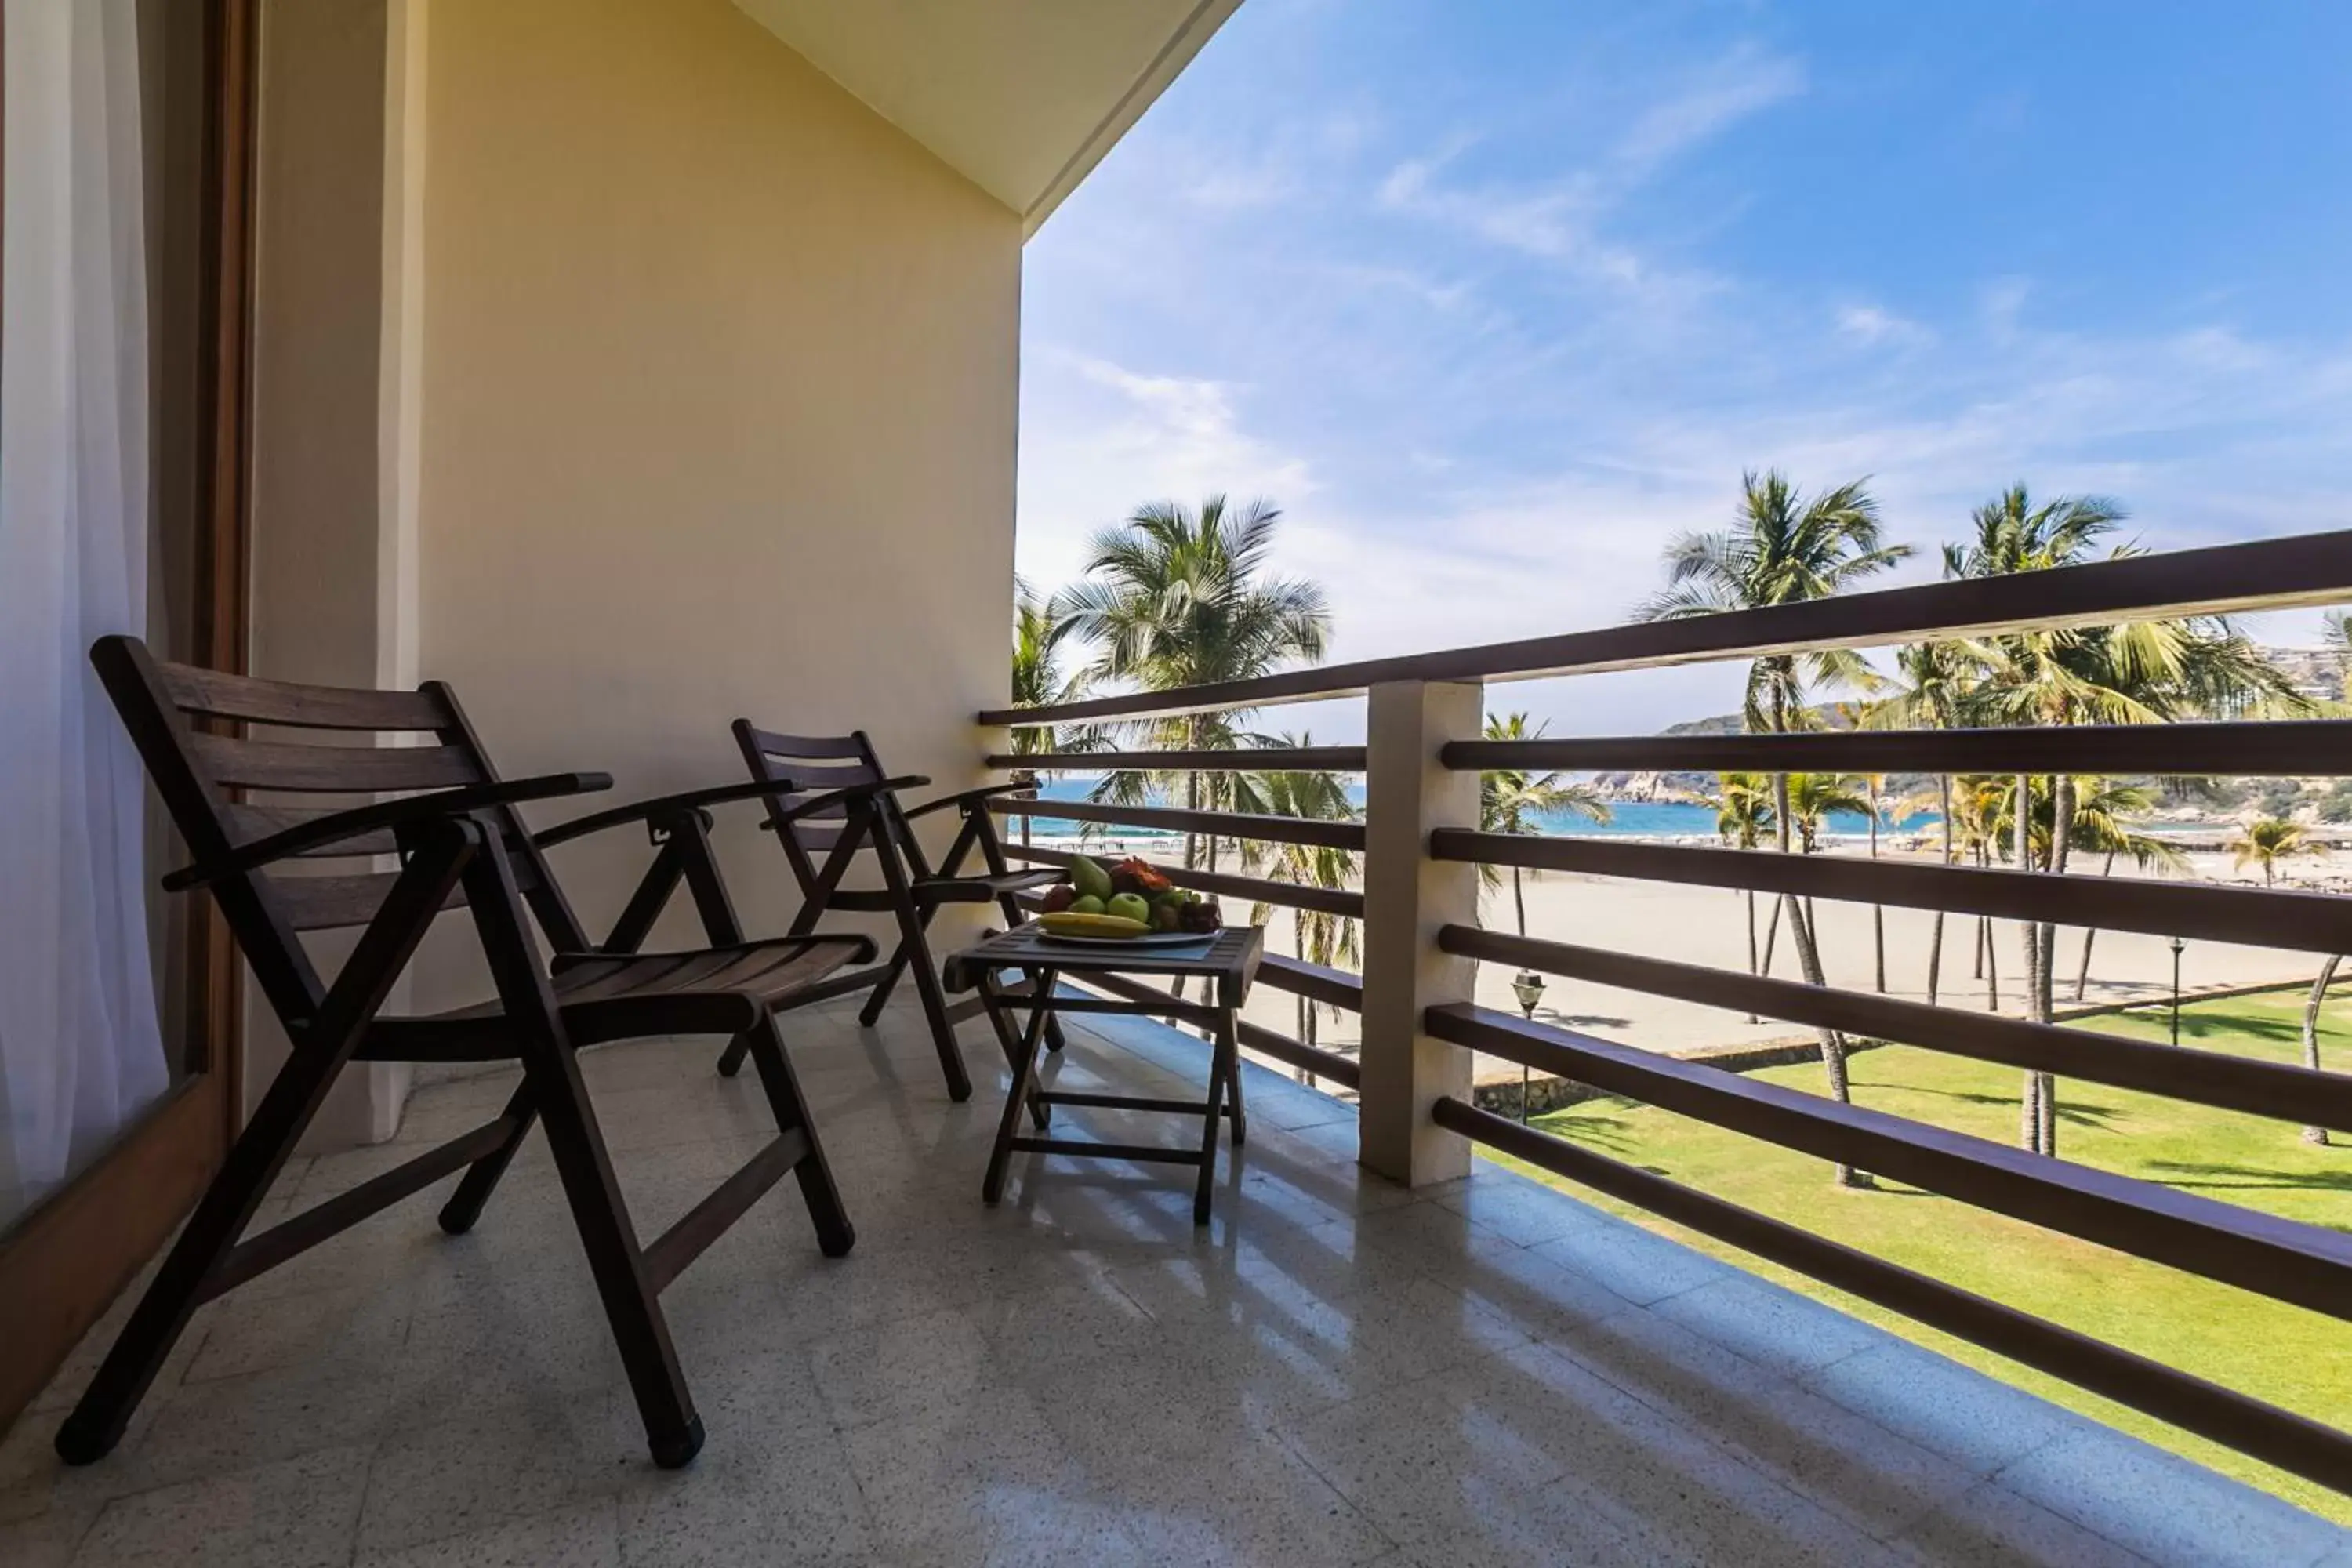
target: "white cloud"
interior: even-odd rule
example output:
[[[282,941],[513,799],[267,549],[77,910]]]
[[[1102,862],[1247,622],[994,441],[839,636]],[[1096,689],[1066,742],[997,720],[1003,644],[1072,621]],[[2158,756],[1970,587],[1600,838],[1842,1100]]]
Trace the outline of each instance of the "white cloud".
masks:
[[[1741,120],[1804,93],[1808,77],[1802,61],[1772,53],[1752,44],[1743,44],[1696,73],[1693,78],[1644,112],[1634,122],[1613,151],[1612,161],[1630,179],[1637,181],[1682,153],[1707,141]]]
[[[1745,44],[1699,69],[1642,113],[1591,164],[1536,185],[1441,182],[1440,175],[1477,145],[1479,138],[1458,133],[1433,153],[1397,163],[1377,188],[1379,208],[1438,222],[1486,242],[1545,260],[1563,263],[1596,279],[1626,286],[1702,281],[1686,275],[1665,276],[1630,247],[1601,235],[1603,220],[1667,164],[1740,121],[1805,91],[1806,75],[1801,62]]]
[[[1215,380],[1135,372],[1102,359],[1033,349],[1028,357],[1019,483],[1021,565],[1025,574],[1048,584],[1076,575],[1086,539],[1097,529],[1127,518],[1139,504],[1160,498],[1193,501],[1213,493],[1274,498],[1286,504],[1313,494],[1319,488],[1310,463],[1244,431],[1236,406],[1247,388]]]
[[[1875,305],[1852,304],[1841,308],[1835,315],[1839,332],[1864,345],[1910,348],[1921,347],[1934,341],[1934,334],[1919,323]]]

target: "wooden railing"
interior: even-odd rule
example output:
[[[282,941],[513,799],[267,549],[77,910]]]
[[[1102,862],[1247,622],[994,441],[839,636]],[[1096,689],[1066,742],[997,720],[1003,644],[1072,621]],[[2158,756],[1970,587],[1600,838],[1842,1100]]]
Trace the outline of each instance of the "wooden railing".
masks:
[[[1476,925],[1478,867],[1520,867],[2333,953],[2352,952],[2352,900],[2304,892],[1479,831],[1475,774],[1486,769],[1862,773],[2352,776],[2352,723],[2329,721],[1487,742],[1478,736],[1479,683],[2200,614],[2352,602],[2352,532],[2337,532],[1843,596],[1812,603],[1289,672],[1268,679],[981,714],[988,727],[1096,722],[1369,693],[1367,746],[1216,753],[995,754],[996,765],[1031,769],[1363,769],[1368,778],[1366,820],[1349,824],[1039,800],[1003,803],[1013,814],[1344,847],[1366,854],[1363,890],[1321,889],[1195,870],[1178,879],[1223,895],[1363,919],[1365,978],[1276,969],[1268,983],[1363,1010],[1360,1064],[1287,1040],[1273,1053],[1360,1087],[1363,1163],[1414,1184],[1460,1174],[1480,1142],[2315,1481],[2352,1493],[2352,1436],[1476,1107],[1470,1094],[1471,1053],[1481,1053],[2351,1322],[2352,1237],[1556,1026],[1480,1008],[1470,993],[1474,962],[1483,961],[2289,1121],[2352,1132],[2352,1077],[1600,948],[1496,933]]]

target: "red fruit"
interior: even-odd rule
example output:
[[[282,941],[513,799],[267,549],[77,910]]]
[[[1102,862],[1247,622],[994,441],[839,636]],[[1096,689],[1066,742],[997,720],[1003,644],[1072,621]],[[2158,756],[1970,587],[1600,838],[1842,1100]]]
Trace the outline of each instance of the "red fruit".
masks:
[[[1076,895],[1075,888],[1071,884],[1064,883],[1050,888],[1044,895],[1041,907],[1045,913],[1056,913],[1064,911],[1075,901]]]

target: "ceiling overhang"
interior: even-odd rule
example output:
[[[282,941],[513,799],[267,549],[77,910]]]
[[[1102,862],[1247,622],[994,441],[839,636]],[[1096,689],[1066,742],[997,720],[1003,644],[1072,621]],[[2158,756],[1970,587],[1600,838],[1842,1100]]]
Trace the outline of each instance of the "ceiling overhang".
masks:
[[[1024,218],[1024,234],[1032,234],[1178,75],[1242,0],[734,0],[738,6],[854,95]]]

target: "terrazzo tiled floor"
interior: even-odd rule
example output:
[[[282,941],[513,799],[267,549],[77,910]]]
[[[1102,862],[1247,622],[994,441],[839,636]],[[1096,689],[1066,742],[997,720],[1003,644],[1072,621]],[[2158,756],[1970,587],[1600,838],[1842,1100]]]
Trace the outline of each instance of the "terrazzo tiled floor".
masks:
[[[993,1213],[976,1195],[1003,1075],[977,1026],[966,1037],[980,1093],[951,1106],[909,1015],[868,1033],[831,1009],[794,1020],[795,1049],[861,1237],[849,1259],[823,1260],[789,1182],[682,1277],[665,1300],[709,1441],[688,1472],[652,1468],[542,1147],[536,1140],[471,1237],[442,1237],[427,1193],[205,1310],[119,1452],[88,1469],[63,1470],[47,1444],[114,1324],[106,1322],[0,1448],[0,1563],[352,1564],[1189,1563],[1372,1564],[1778,1563],[2352,1563],[2336,1528],[1496,1169],[1416,1195],[1358,1173],[1350,1110],[1276,1074],[1251,1070],[1252,1141],[1223,1181],[1213,1226],[1190,1225],[1189,1172],[1032,1161]],[[713,1076],[714,1041],[617,1047],[583,1058],[643,1233],[655,1234],[765,1136],[752,1084]],[[508,1092],[506,1076],[436,1084],[414,1100],[401,1144],[299,1163],[277,1207],[307,1205],[489,1115]],[[1060,1079],[1160,1096],[1198,1080],[1199,1044],[1147,1024],[1074,1031]],[[1097,1136],[1165,1135],[1149,1118],[1076,1112]]]

